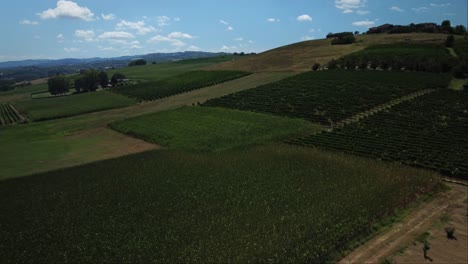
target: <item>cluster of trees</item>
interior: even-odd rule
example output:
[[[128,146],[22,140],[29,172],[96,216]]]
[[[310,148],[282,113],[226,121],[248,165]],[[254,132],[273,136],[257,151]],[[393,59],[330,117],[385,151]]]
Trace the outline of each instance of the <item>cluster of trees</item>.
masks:
[[[131,61],[128,65],[129,67],[138,66],[143,66],[147,64],[147,61],[143,59],[136,59],[138,60]]]
[[[462,25],[458,25],[454,27],[451,26],[451,22],[448,20],[444,20],[439,26],[435,23],[424,23],[416,24],[412,23],[409,25],[397,25],[387,24],[372,28],[367,31],[367,34],[373,34],[386,33],[391,34],[412,33],[416,32],[435,33],[441,33],[454,34],[461,35],[466,34],[466,28]]]
[[[74,81],[74,86],[76,93],[87,92],[91,92],[96,91],[99,87],[103,88],[107,88],[109,86],[109,82],[113,87],[117,84],[123,79],[125,79],[125,75],[119,73],[115,73],[109,81],[107,73],[103,71],[99,71],[92,69],[82,72]],[[48,86],[49,92],[53,95],[63,95],[68,93],[71,86],[69,79],[62,75],[58,75],[53,77],[48,80]]]
[[[342,45],[351,44],[356,42],[355,36],[354,36],[353,32],[342,32],[340,33],[331,33],[327,34],[326,38],[334,38],[331,43],[333,45]]]
[[[2,91],[6,91],[13,90],[14,88],[14,81],[12,80],[0,80],[0,92]]]

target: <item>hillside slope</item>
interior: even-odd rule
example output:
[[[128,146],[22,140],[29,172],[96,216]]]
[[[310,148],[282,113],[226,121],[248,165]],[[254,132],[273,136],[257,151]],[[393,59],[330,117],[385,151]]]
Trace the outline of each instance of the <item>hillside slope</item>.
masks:
[[[363,35],[357,36],[357,43],[349,45],[331,45],[331,39],[324,39],[301,42],[285,46],[264,52],[254,56],[248,56],[235,60],[215,65],[209,67],[209,69],[224,70],[234,70],[254,72],[281,71],[305,71],[310,69],[313,64],[317,62],[323,65],[333,59],[337,59],[343,56],[363,49],[371,45],[406,42],[415,43],[442,43],[447,38],[447,34],[411,33],[409,34],[385,34]]]

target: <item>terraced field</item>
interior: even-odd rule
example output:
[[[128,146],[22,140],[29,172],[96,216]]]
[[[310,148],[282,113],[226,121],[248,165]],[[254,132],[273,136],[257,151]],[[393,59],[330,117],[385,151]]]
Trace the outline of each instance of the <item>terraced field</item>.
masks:
[[[295,144],[345,152],[378,159],[400,162],[407,165],[436,170],[448,176],[468,179],[468,139],[466,135],[468,130],[468,93],[454,90],[442,89],[422,96],[411,101],[402,103],[390,109],[363,120],[358,123],[347,125],[342,128],[295,140],[291,142]]]

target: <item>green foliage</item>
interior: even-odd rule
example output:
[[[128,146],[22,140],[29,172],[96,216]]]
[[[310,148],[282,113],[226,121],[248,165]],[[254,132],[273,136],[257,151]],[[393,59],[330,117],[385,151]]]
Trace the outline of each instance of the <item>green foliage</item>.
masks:
[[[0,80],[0,92],[9,91],[15,89],[14,85],[14,81],[10,80]]]
[[[317,127],[305,121],[278,117],[268,115],[216,108],[202,107],[187,107],[182,109],[146,115],[122,121],[111,123],[110,127],[124,133],[167,147],[179,149],[205,151],[218,151],[247,145],[268,143],[273,140],[283,139],[305,134],[314,131],[320,131]]]
[[[111,91],[133,98],[138,101],[148,101],[155,100],[191,91],[205,87],[240,78],[249,75],[250,73],[235,71],[193,71],[155,82],[144,82],[131,86],[115,88]]]
[[[105,77],[99,72],[95,69],[91,69],[86,71],[77,78],[75,80],[75,88],[77,92],[92,92],[97,90],[99,86],[104,80],[102,80],[102,78],[107,78],[107,74],[105,74]]]
[[[383,69],[401,70],[402,69],[413,71],[418,71],[440,73],[445,73],[450,72],[456,61],[444,47],[440,45],[426,44],[406,44],[388,44],[371,46],[361,51],[340,58],[336,63],[337,67],[342,68],[353,69],[357,68],[366,69],[368,64],[373,69],[379,67]]]
[[[455,40],[454,36],[453,35],[449,35],[446,40],[445,43],[445,47],[453,47]]]
[[[4,262],[39,262],[43,263],[74,262],[108,262],[112,263],[133,262],[158,262],[171,263],[186,262],[245,263],[249,262],[292,263],[325,263],[333,253],[342,249],[349,241],[368,234],[372,224],[393,212],[395,208],[412,200],[423,190],[429,191],[436,181],[430,173],[358,158],[321,152],[311,149],[280,145],[213,153],[190,153],[178,151],[163,151],[149,152],[48,173],[0,182],[0,226],[0,254]]]
[[[115,86],[119,81],[120,80],[126,79],[125,75],[121,73],[117,72],[118,73],[114,73],[111,79],[111,82],[112,86]]]
[[[5,125],[9,125],[14,124],[20,121],[21,121],[21,117],[18,114],[13,108],[10,104],[0,103],[0,126]]]
[[[103,92],[91,93],[86,93],[60,97],[56,98],[47,98],[16,102],[14,103],[15,107],[28,116],[32,121],[40,121],[53,119],[73,116],[93,112],[128,106],[134,103],[134,101],[125,97],[108,92],[102,91]]]
[[[320,69],[320,63],[314,63],[313,67],[312,65],[312,70],[315,71],[316,71]]]
[[[351,34],[341,35],[333,39],[331,43],[333,45],[344,45],[351,44],[356,42],[356,39],[352,32],[349,33]]]
[[[343,128],[296,140],[295,144],[317,147],[345,152],[377,159],[393,161],[412,166],[436,170],[450,177],[456,177],[466,180],[468,175],[468,139],[465,134],[468,129],[468,116],[466,110],[468,106],[468,93],[446,89],[442,89],[435,92],[395,106],[389,110],[369,117],[363,121],[348,125]]]
[[[128,66],[130,67],[137,66],[143,66],[147,64],[147,61],[143,59],[139,59],[137,60],[131,61]]]
[[[446,88],[450,80],[450,76],[423,73],[350,71],[340,70],[330,70],[317,72],[308,72],[277,82],[207,101],[204,105],[251,111],[304,119],[325,125],[329,125],[389,101],[419,90],[431,88]]]
[[[109,84],[109,79],[107,73],[103,71],[100,71],[98,75],[99,83],[102,88],[107,88],[107,87]]]
[[[64,76],[56,76],[48,79],[48,89],[51,95],[59,95],[68,93],[68,92],[70,88],[70,81]]]

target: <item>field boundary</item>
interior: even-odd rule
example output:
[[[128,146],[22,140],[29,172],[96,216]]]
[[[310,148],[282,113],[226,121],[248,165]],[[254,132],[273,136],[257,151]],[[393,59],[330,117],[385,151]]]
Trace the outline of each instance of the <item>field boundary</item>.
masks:
[[[346,125],[359,122],[363,119],[392,108],[393,107],[402,103],[413,100],[416,98],[437,91],[434,89],[428,89],[426,90],[418,91],[402,97],[392,100],[388,102],[355,115],[338,122],[335,124],[331,125],[331,128],[327,131],[331,132],[335,129],[344,127]]]

